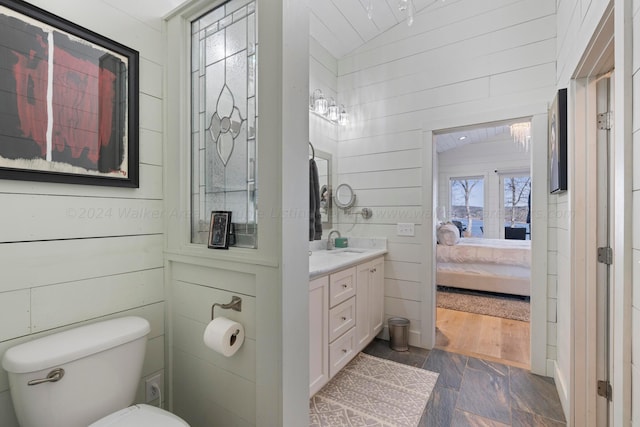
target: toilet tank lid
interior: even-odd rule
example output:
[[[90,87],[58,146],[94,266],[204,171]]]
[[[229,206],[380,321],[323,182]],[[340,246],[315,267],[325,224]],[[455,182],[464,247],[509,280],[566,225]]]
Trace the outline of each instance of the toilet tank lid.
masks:
[[[94,323],[49,335],[12,347],[5,352],[2,362],[3,368],[9,372],[16,373],[22,373],[33,372],[57,366],[130,342],[147,335],[150,330],[149,322],[142,317],[128,316]]]

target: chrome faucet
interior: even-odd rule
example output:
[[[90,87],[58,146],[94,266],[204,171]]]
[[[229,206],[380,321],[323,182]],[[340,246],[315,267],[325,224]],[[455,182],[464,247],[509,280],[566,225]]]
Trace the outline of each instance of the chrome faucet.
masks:
[[[329,233],[328,237],[327,246],[327,250],[331,250],[332,248],[332,241],[331,239],[333,234],[336,233],[338,237],[341,237],[341,235],[339,231],[337,230],[333,230]],[[335,244],[334,243],[333,248],[335,248]]]

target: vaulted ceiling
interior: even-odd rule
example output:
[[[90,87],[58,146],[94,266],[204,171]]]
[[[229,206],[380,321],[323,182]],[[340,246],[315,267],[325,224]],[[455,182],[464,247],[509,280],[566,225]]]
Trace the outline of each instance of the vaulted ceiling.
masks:
[[[341,58],[358,47],[394,26],[399,24],[406,25],[407,12],[398,10],[398,0],[309,0],[310,12],[310,35],[315,39],[337,59]],[[412,0],[416,14],[428,7],[444,0]],[[372,5],[371,19],[368,18],[367,7],[370,1]]]

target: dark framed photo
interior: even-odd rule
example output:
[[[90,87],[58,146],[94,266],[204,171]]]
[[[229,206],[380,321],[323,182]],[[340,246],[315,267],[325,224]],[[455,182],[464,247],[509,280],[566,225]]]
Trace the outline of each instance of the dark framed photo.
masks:
[[[0,103],[2,110],[0,117],[0,179],[8,179],[128,187],[139,187],[138,114],[138,95],[139,57],[138,52],[48,12],[20,0],[0,0]]]
[[[211,216],[208,244],[208,248],[221,249],[228,249],[229,245],[230,230],[231,224],[231,211],[212,211]]]
[[[549,112],[549,134],[548,138],[549,142],[549,172],[550,194],[559,193],[567,190],[568,186],[567,179],[567,88],[558,90]]]

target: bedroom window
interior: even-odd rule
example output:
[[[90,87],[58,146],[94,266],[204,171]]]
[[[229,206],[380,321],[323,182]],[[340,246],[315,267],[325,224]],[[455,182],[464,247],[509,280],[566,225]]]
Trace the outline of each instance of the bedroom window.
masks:
[[[505,238],[517,238],[522,239],[522,236],[516,237],[519,233],[511,233],[513,228],[522,228],[526,229],[525,239],[530,239],[530,216],[531,208],[530,203],[531,177],[527,174],[511,174],[501,176],[503,192],[504,222],[505,232]]]
[[[484,179],[481,177],[452,177],[450,180],[450,213],[451,221],[459,227],[464,236],[478,237],[482,237],[484,230]]]

